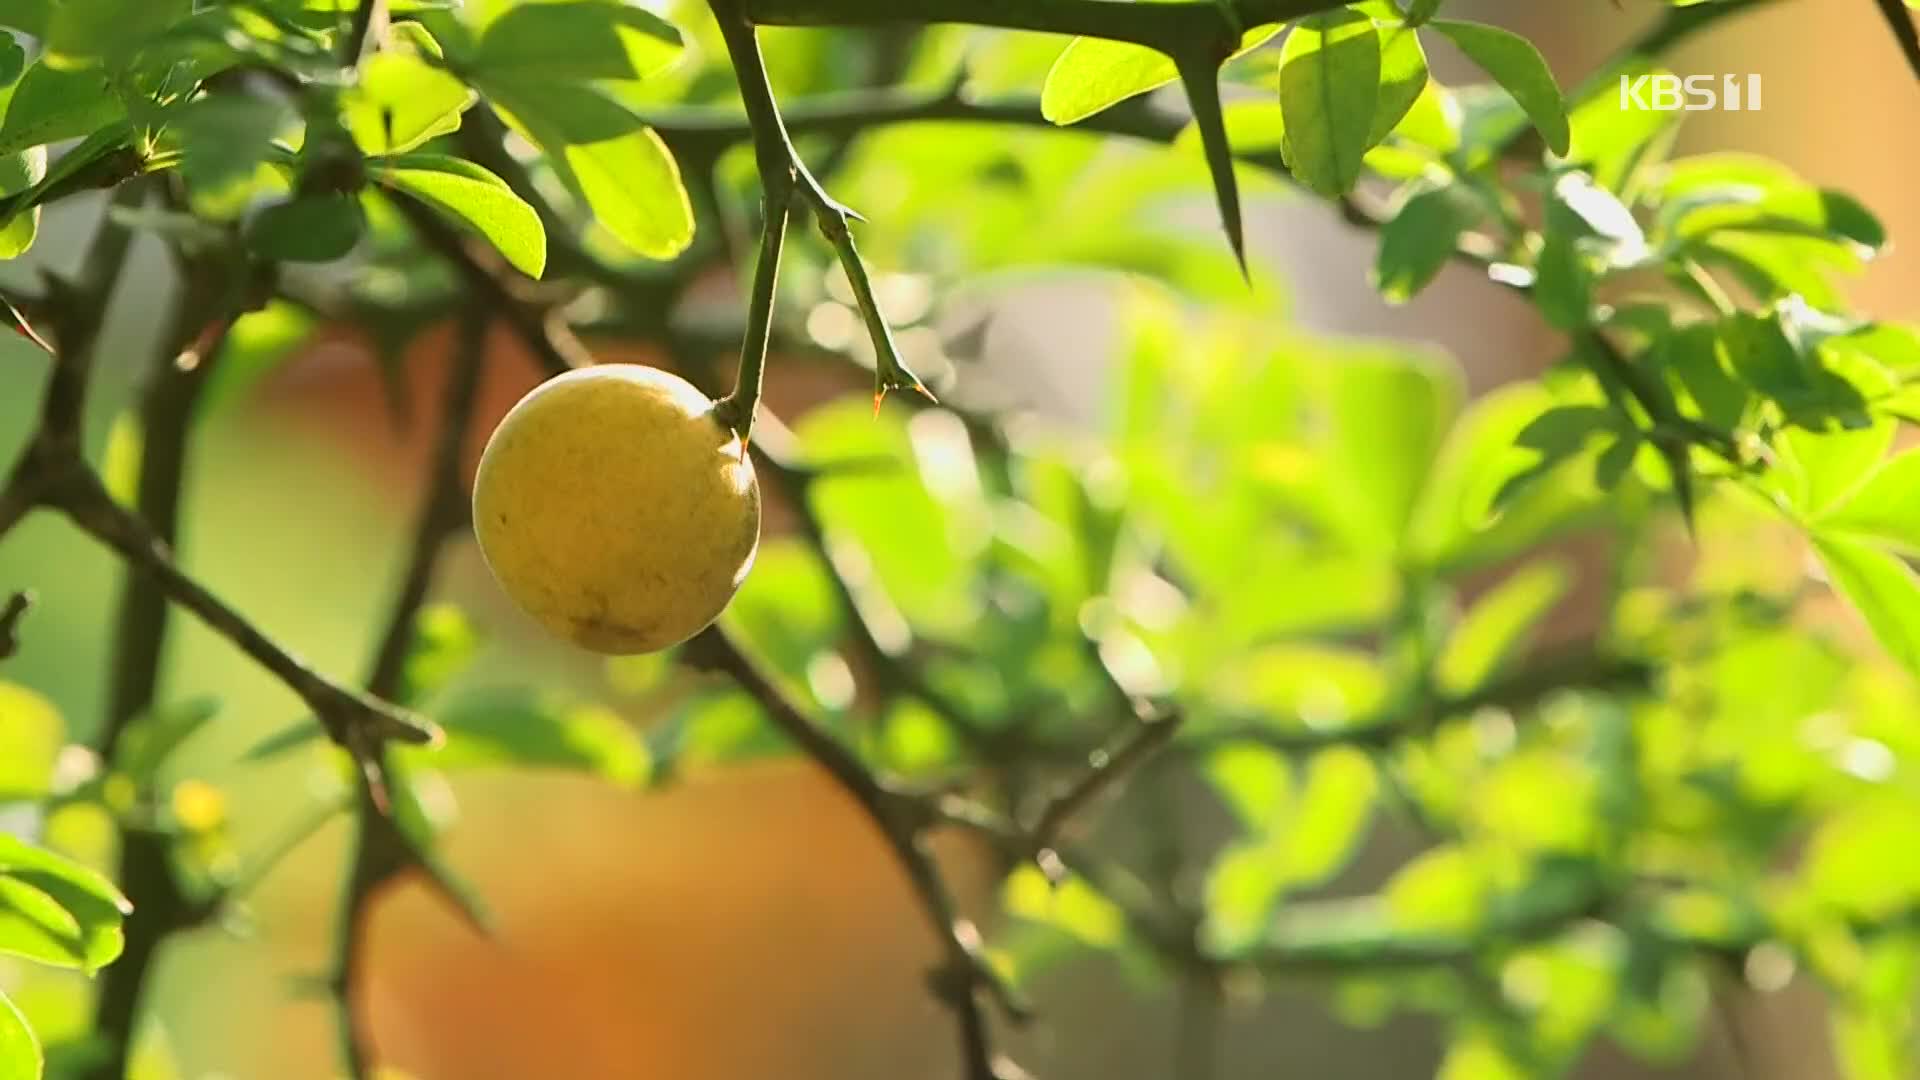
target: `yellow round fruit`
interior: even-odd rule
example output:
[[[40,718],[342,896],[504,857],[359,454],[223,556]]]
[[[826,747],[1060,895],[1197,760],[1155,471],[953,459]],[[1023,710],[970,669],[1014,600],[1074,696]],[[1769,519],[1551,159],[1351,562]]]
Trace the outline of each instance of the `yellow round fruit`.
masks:
[[[498,425],[482,455],[474,485],[473,520],[481,551],[496,580],[519,606],[557,635],[597,652],[626,654],[659,650],[684,640],[710,624],[730,601],[751,566],[759,537],[760,499],[757,481],[738,436],[715,418],[714,402],[674,374],[637,364],[607,364],[571,371],[539,385],[518,402]]]

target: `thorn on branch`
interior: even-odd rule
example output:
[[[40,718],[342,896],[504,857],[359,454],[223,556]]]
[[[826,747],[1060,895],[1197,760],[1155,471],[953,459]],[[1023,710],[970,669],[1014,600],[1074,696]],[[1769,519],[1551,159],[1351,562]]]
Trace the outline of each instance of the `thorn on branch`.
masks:
[[[14,656],[18,649],[18,625],[35,600],[32,591],[19,591],[11,594],[0,613],[0,661]]]

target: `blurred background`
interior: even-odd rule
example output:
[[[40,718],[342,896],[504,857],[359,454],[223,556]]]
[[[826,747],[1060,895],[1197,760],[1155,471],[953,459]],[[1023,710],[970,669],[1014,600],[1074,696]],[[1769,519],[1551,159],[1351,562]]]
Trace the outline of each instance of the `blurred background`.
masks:
[[[953,1070],[949,1018],[922,985],[936,952],[899,874],[866,822],[805,765],[772,757],[687,767],[659,789],[533,770],[456,773],[446,853],[495,909],[499,937],[479,939],[426,890],[404,883],[382,895],[373,921],[365,1007],[384,1058],[425,1080],[633,1077],[715,1080],[941,1077]],[[400,568],[451,330],[433,329],[410,346],[404,375],[420,408],[411,426],[396,425],[365,341],[328,328],[195,434],[180,556],[193,573],[323,670],[358,671]],[[1883,216],[1895,245],[1851,290],[1862,312],[1894,319],[1920,317],[1919,235],[1920,95],[1871,3],[1798,0],[1743,18],[1670,59],[1679,73],[1759,72],[1766,82],[1765,110],[1691,118],[1682,147],[1749,150],[1777,157],[1814,182],[1846,188]],[[348,827],[343,817],[303,842],[255,894],[245,935],[210,929],[172,940],[149,992],[183,1076],[304,1080],[329,1076],[336,1041],[328,1006],[301,988],[328,964]],[[1261,284],[1286,316],[1318,331],[1438,342],[1459,361],[1475,394],[1545,366],[1560,346],[1527,308],[1465,270],[1451,269],[1413,304],[1389,307],[1366,284],[1375,244],[1324,210],[1265,185],[1256,193],[1248,246],[1282,272]],[[223,712],[174,763],[175,780],[211,784],[211,814],[239,852],[268,846],[342,789],[338,771],[305,754],[250,761],[247,751],[300,716],[296,700],[189,618],[175,619],[163,700],[218,697]],[[970,402],[1015,404],[1070,428],[1100,410],[1116,343],[1111,275],[1065,272],[999,280],[962,298],[949,324],[992,316],[973,355],[958,358],[942,390]],[[104,709],[106,649],[120,567],[62,522],[42,513],[0,543],[0,587],[34,586],[41,599],[5,678],[47,697],[83,738]],[[1058,1080],[1170,1076],[1180,1013],[1171,997],[1139,994],[1098,961],[1050,972],[1037,992],[1040,1020],[1011,1046],[1040,1075]],[[1432,1076],[1444,1035],[1417,1020],[1364,1031],[1336,1023],[1310,984],[1228,1004],[1219,1077]],[[1796,986],[1778,994],[1728,993],[1687,1058],[1659,1073],[1600,1048],[1579,1075],[1818,1080],[1832,1071],[1822,1015]],[[621,673],[548,640],[501,599],[470,543],[459,543],[434,592],[467,612],[484,643],[470,680],[578,686],[608,700],[620,723],[644,730],[658,717],[648,694],[620,695]],[[173,289],[163,257],[143,238],[108,325],[89,428],[112,473],[150,332]],[[1451,7],[1527,33],[1567,84],[1660,12],[1658,3],[1459,2]],[[11,338],[0,340],[0,454],[11,455],[27,431],[45,366],[40,355]],[[864,388],[844,371],[775,357],[769,402],[785,416]],[[498,334],[478,429],[482,432],[540,377],[532,362]],[[78,198],[50,213],[34,257],[51,266],[75,259],[101,205]],[[1385,827],[1333,892],[1373,885],[1413,847]],[[27,990],[44,1016],[84,1017],[84,980],[39,975]],[[106,843],[108,824],[77,811],[51,823],[76,848]],[[600,359],[648,359],[646,346],[598,339]],[[943,854],[964,883],[978,855],[956,840]],[[1457,57],[1435,56],[1439,80],[1469,81]],[[1204,226],[1213,210],[1199,187],[1189,210]],[[1194,808],[1184,827],[1221,828]],[[992,898],[976,883],[968,899],[983,912]]]

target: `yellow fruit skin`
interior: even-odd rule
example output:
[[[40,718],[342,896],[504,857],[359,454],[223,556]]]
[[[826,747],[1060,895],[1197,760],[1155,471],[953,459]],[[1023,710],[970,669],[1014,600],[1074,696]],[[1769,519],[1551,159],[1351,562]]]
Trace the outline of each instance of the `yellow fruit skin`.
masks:
[[[751,566],[759,538],[760,497],[756,476],[737,436],[714,418],[712,401],[676,375],[641,365],[606,364],[568,372],[536,387],[512,408],[493,433],[482,456],[474,484],[474,527],[484,559],[504,590],[516,603],[555,634],[596,652],[622,654],[654,651],[681,642],[711,623],[727,605]]]

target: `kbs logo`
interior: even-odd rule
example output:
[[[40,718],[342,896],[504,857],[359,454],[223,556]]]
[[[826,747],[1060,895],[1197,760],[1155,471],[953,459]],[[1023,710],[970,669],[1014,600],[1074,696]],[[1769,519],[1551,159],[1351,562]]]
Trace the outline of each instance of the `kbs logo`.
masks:
[[[1683,77],[1669,73],[1642,75],[1636,78],[1620,77],[1619,106],[1622,110],[1635,109],[1643,111],[1759,111],[1762,106],[1762,79],[1759,74],[1714,76],[1698,75]]]

